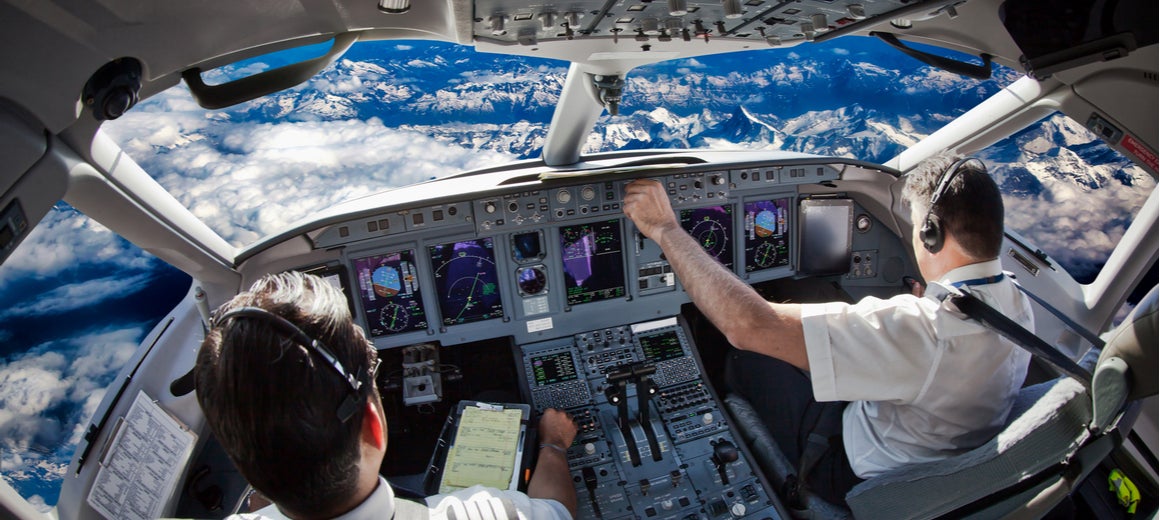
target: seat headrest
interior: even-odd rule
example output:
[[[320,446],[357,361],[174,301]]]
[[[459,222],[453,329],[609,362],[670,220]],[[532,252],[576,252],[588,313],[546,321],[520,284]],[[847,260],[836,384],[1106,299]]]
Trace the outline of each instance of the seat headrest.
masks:
[[[1157,394],[1158,378],[1158,336],[1158,287],[1154,287],[1140,301],[1130,314],[1111,334],[1097,362],[1097,368],[1115,358],[1122,360],[1127,366],[1127,376],[1129,385],[1127,397],[1128,401]]]

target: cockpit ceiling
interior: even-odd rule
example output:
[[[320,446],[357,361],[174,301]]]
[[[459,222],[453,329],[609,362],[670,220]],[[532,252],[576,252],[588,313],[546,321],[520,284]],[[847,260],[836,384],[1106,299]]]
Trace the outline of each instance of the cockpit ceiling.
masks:
[[[542,43],[594,38],[636,41],[644,45],[674,41],[693,42],[726,39],[774,46],[812,41],[834,31],[855,27],[860,22],[878,17],[915,4],[898,0],[855,2],[803,0],[587,0],[565,3],[530,3],[507,0],[477,0],[472,34],[477,41],[501,44],[537,45]],[[953,2],[921,2],[923,16],[935,15],[946,9],[945,5]]]

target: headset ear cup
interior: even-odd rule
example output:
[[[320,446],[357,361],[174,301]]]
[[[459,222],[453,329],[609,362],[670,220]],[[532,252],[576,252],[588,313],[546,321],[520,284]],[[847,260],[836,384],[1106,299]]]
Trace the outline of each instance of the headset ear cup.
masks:
[[[930,253],[934,254],[939,252],[943,246],[944,236],[939,219],[936,215],[930,214],[926,218],[920,231],[920,237],[925,247]]]

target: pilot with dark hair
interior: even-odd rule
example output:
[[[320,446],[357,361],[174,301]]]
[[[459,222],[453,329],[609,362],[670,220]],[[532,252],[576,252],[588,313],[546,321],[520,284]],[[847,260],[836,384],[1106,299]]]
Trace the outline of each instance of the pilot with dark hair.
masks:
[[[564,451],[573,441],[577,429],[565,412],[549,409],[540,420],[538,461],[526,494],[476,486],[450,494],[429,497],[426,505],[398,500],[379,470],[387,449],[387,428],[381,396],[374,381],[378,366],[377,352],[351,318],[344,294],[319,277],[293,272],[266,276],[217,310],[213,324],[199,352],[195,369],[197,397],[213,432],[243,476],[274,504],[246,518],[343,519],[380,518],[572,518],[576,508],[576,498]]]
[[[822,498],[839,504],[856,483],[902,466],[951,457],[985,443],[1001,429],[1025,377],[1031,354],[953,309],[936,297],[952,289],[967,291],[1026,328],[1033,329],[1033,314],[1028,300],[1002,271],[998,257],[1003,239],[1003,203],[1000,192],[980,161],[942,155],[926,160],[906,178],[902,195],[911,212],[913,246],[918,267],[928,285],[925,296],[902,294],[885,300],[868,296],[857,303],[783,304],[769,302],[704,252],[679,225],[665,191],[656,181],[639,180],[627,185],[623,209],[641,232],[659,244],[694,303],[738,350],[729,355],[726,378],[731,389],[749,400],[790,462],[806,471],[805,485]]]

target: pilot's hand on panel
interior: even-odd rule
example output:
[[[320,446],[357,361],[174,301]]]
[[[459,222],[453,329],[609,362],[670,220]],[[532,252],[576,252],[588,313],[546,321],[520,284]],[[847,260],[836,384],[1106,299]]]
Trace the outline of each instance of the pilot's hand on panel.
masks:
[[[639,179],[625,186],[624,207],[624,213],[634,222],[642,234],[658,242],[661,234],[670,230],[680,228],[668,196],[662,184],[654,180],[648,179]]]
[[[569,414],[563,411],[554,408],[550,408],[545,411],[540,420],[539,427],[539,438],[541,443],[549,444],[553,444],[566,450],[572,443],[577,433],[577,428]]]

